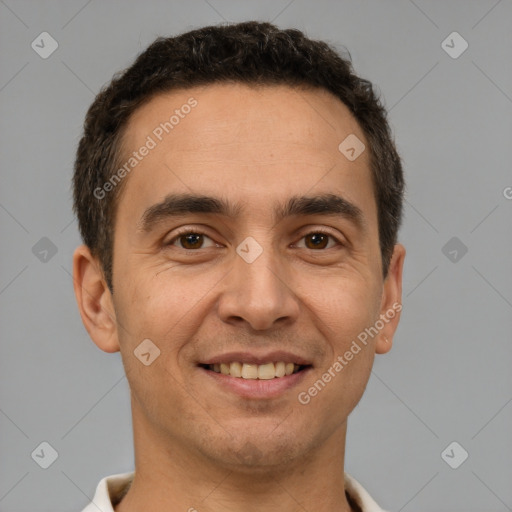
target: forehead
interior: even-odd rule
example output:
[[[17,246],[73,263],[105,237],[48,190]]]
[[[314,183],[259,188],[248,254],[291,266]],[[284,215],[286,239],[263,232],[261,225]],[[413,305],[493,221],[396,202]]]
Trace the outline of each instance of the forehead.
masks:
[[[329,92],[319,89],[301,89],[284,86],[248,86],[240,84],[217,84],[159,94],[133,113],[125,131],[121,150],[126,159],[150,140],[152,148],[130,173],[120,202],[147,208],[170,193],[185,192],[208,195],[236,195],[240,201],[252,201],[251,208],[268,208],[264,203],[274,196],[303,195],[308,192],[341,192],[355,202],[373,202],[373,190],[369,165],[369,151],[364,151],[355,161],[350,161],[339,151],[339,146],[346,138],[355,136],[367,146],[364,134],[346,106]]]
[[[123,148],[131,148],[151,133],[159,140],[159,133],[164,138],[179,141],[181,145],[174,150],[202,147],[209,141],[222,137],[225,143],[239,144],[245,142],[262,145],[275,140],[276,135],[280,136],[280,143],[308,145],[317,151],[338,149],[332,146],[333,139],[341,141],[347,134],[355,134],[364,140],[364,135],[357,122],[348,109],[341,101],[324,89],[294,88],[285,85],[267,86],[252,86],[236,83],[223,83],[158,94],[136,110],[131,116],[123,138]],[[167,122],[167,130],[161,126]]]

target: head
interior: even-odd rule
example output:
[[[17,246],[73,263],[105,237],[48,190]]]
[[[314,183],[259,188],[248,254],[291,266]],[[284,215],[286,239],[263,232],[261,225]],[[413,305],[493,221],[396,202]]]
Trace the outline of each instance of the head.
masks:
[[[84,243],[74,257],[75,291],[84,323],[96,345],[108,352],[121,351],[132,394],[134,419],[141,428],[162,434],[206,458],[227,464],[275,465],[307,454],[338,431],[362,395],[370,373],[374,354],[388,352],[398,323],[404,250],[396,241],[402,213],[403,174],[384,111],[369,82],[356,76],[349,61],[323,42],[310,40],[297,30],[280,30],[271,24],[254,22],[199,29],[173,38],[158,39],[98,95],[88,112],[76,159],[74,179],[74,206]],[[270,354],[275,361],[294,359],[300,363],[300,386],[263,399],[224,389],[207,365],[248,357],[263,363]],[[356,158],[347,158],[345,139],[356,144]],[[316,384],[317,392],[306,393],[311,399],[297,400],[298,393]],[[266,436],[265,449],[248,442]],[[141,363],[140,352],[151,354]]]
[[[114,225],[118,203],[127,180],[119,177],[119,170],[129,156],[122,149],[123,138],[132,114],[160,93],[221,83],[238,83],[250,85],[284,85],[329,91],[347,107],[363,131],[369,143],[370,167],[378,215],[379,238],[383,275],[386,276],[401,220],[404,183],[402,168],[386,119],[386,112],[378,100],[370,82],[355,75],[349,60],[345,59],[324,42],[311,40],[298,30],[281,30],[268,23],[247,22],[234,25],[202,28],[173,38],[159,38],[141,54],[131,67],[114,78],[97,96],[87,113],[83,135],[78,148],[73,182],[74,190],[74,208],[83,240],[100,262],[107,283],[112,291]]]

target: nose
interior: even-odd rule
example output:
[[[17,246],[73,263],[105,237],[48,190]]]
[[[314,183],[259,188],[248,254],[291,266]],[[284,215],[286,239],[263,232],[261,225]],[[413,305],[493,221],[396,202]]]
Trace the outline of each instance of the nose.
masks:
[[[299,301],[293,290],[293,284],[290,275],[283,264],[279,264],[271,250],[266,250],[254,261],[250,264],[237,255],[234,262],[234,266],[225,279],[225,288],[219,299],[218,313],[222,321],[232,324],[248,324],[252,329],[260,331],[293,324],[298,318],[300,307]]]

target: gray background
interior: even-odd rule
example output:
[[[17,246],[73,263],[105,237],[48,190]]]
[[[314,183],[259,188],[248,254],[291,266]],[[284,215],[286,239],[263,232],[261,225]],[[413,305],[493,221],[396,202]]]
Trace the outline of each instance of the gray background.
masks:
[[[0,511],[78,511],[87,504],[102,476],[134,469],[129,394],[119,354],[104,354],[89,339],[78,314],[70,278],[72,251],[80,241],[71,210],[70,181],[75,150],[85,112],[99,88],[158,35],[170,35],[208,24],[253,19],[273,21],[284,28],[296,27],[350,51],[357,71],[377,84],[387,105],[408,179],[405,221],[400,237],[408,251],[405,265],[403,318],[391,354],[378,356],[366,394],[349,421],[346,467],[369,491],[381,506],[392,511],[512,511],[512,371],[512,306],[511,237],[512,155],[512,4],[510,0],[452,1],[216,1],[26,1],[0,0],[0,148],[1,162],[0,219],[2,235],[0,277],[1,352],[0,363]],[[48,59],[42,59],[30,46],[42,31],[48,31],[60,46]],[[455,470],[444,461],[440,453],[455,440],[470,454],[467,460]],[[45,471],[30,456],[43,440],[57,449],[58,459]],[[455,30],[470,44],[467,50],[455,60],[440,45]],[[41,252],[48,244],[49,238],[58,252]],[[458,447],[449,456],[456,462],[462,452]],[[456,245],[444,246],[454,236]],[[457,50],[460,42],[447,42]]]

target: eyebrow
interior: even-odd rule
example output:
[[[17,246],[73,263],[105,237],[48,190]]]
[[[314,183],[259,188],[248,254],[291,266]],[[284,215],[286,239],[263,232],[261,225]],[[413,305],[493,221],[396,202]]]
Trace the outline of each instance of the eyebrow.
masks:
[[[170,218],[183,216],[189,214],[213,214],[236,218],[245,210],[241,203],[232,203],[225,199],[209,196],[184,193],[167,195],[164,200],[146,209],[143,214],[138,224],[138,230],[147,233],[151,231],[160,223]],[[363,212],[359,207],[344,198],[334,194],[322,194],[313,196],[293,196],[284,203],[276,205],[273,212],[273,219],[276,224],[287,217],[319,215],[331,216],[338,215],[350,221],[361,231],[366,231],[367,225]]]

